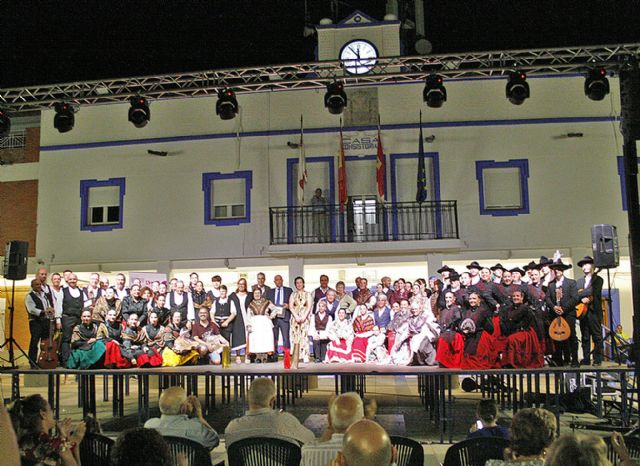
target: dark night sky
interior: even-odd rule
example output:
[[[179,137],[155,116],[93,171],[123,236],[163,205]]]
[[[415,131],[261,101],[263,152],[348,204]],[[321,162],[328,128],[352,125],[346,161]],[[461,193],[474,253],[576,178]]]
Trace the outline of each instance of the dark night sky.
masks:
[[[0,19],[3,46],[0,71],[0,88],[105,78],[135,76],[267,64],[313,61],[315,38],[303,38],[304,0],[119,0],[103,1],[81,0],[8,0]],[[640,42],[640,0],[425,0],[427,38],[433,43],[434,53]],[[350,1],[340,5],[339,20],[357,8],[379,20],[385,15],[385,2],[380,0]],[[308,0],[311,23],[317,24],[320,18],[331,15],[329,0]]]

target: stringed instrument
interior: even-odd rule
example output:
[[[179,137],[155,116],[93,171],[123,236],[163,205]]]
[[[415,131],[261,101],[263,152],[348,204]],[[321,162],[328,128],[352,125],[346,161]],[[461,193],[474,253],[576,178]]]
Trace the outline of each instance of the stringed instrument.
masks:
[[[588,303],[585,303],[581,302],[577,304],[575,308],[576,310],[576,316],[578,319],[584,316],[587,312],[589,308],[589,306],[593,301],[593,296],[588,297]],[[594,277],[598,274],[599,270],[599,269],[596,268],[593,272],[593,277]],[[579,293],[585,290],[584,289],[580,289],[579,288],[578,293]]]
[[[556,316],[551,323],[549,329],[549,335],[552,340],[557,341],[564,341],[568,339],[571,335],[571,330],[566,320],[561,316]],[[562,288],[556,288],[556,305],[560,306],[560,301],[563,295]]]
[[[49,317],[49,335],[47,339],[41,340],[40,345],[40,352],[37,363],[38,366],[43,369],[53,369],[59,366],[58,345],[58,340],[54,337],[55,333],[55,316],[53,308],[48,308],[46,311]]]

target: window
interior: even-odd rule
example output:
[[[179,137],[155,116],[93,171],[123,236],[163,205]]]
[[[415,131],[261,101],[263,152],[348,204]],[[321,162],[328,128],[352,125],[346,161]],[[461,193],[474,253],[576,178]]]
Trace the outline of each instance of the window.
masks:
[[[511,216],[529,213],[528,184],[528,159],[516,159],[504,162],[486,161],[476,161],[476,176],[479,187],[480,215]]]
[[[123,204],[125,192],[125,178],[112,178],[110,179],[101,181],[95,180],[81,180],[80,184],[81,206],[81,230],[92,231],[107,231],[123,228]]]
[[[252,186],[252,171],[240,171],[228,174],[216,173],[203,173],[203,189],[205,197],[204,223],[221,226],[236,225],[250,222],[250,193]]]

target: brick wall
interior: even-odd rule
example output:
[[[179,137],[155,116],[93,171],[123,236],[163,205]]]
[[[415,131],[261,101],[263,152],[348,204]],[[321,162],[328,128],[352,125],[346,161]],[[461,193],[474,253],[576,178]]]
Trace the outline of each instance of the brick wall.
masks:
[[[27,181],[0,182],[0,246],[11,240],[20,240],[29,242],[29,257],[35,256],[36,248],[37,215],[38,195],[38,180],[25,180]]]
[[[27,128],[25,132],[25,146],[22,148],[14,148],[0,149],[0,157],[3,161],[15,164],[22,163],[29,163],[38,162],[39,160],[40,128]]]

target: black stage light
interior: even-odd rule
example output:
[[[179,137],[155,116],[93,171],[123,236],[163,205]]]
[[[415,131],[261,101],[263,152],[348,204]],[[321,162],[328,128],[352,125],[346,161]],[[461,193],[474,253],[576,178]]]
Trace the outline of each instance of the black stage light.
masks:
[[[584,92],[586,96],[592,100],[597,101],[603,100],[605,96],[609,94],[610,90],[609,82],[606,76],[606,70],[602,68],[596,68],[590,70],[586,78],[584,85]]]
[[[530,91],[528,83],[526,81],[526,74],[523,72],[516,72],[514,71],[509,73],[509,80],[506,86],[506,96],[511,103],[515,105],[521,105],[526,99],[530,97]]]
[[[8,134],[10,130],[11,125],[11,121],[5,110],[1,109],[0,110],[0,136],[4,136]]]
[[[133,123],[134,126],[138,128],[142,128],[147,125],[150,119],[150,110],[148,102],[146,98],[141,96],[130,97],[130,108],[128,114],[128,120]]]
[[[347,104],[347,96],[344,90],[344,84],[340,81],[335,81],[327,85],[327,91],[324,97],[324,104],[331,114],[341,114]]]
[[[57,102],[54,107],[56,114],[54,118],[54,126],[60,133],[64,133],[69,131],[74,128],[75,118],[74,114],[75,110],[69,103],[63,102]]]
[[[428,107],[436,108],[440,108],[447,99],[447,93],[443,83],[443,78],[435,74],[427,76],[425,87],[423,91],[423,99]]]
[[[218,100],[216,104],[216,114],[219,115],[222,120],[229,120],[235,118],[238,112],[239,107],[234,91],[230,89],[223,89],[218,92]]]

